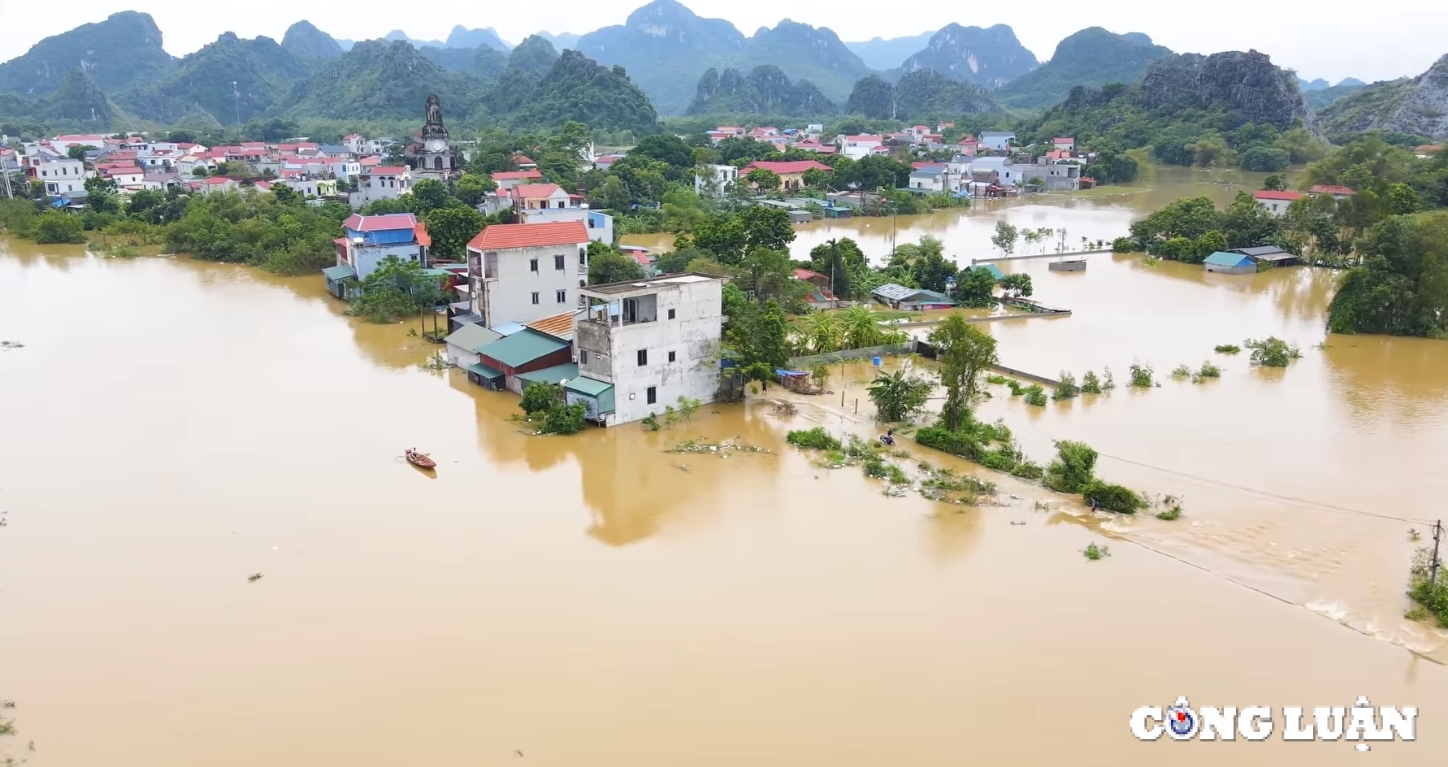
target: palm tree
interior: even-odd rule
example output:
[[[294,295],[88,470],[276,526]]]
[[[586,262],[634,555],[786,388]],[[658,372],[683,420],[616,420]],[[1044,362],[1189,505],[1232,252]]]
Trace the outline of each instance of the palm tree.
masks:
[[[806,320],[805,336],[813,354],[820,354],[829,353],[840,350],[844,334],[840,321],[835,314],[824,312],[816,312],[809,315]]]
[[[922,379],[907,377],[903,370],[888,374],[880,373],[868,386],[868,395],[877,408],[877,419],[886,422],[904,421],[923,407],[931,390],[931,385]]]
[[[843,333],[846,348],[856,349],[876,346],[880,344],[882,334],[877,315],[871,308],[861,305],[856,305],[846,310],[842,316]]]
[[[881,343],[888,345],[902,345],[906,343],[910,340],[910,336],[908,332],[900,327],[900,322],[897,320],[889,323],[882,332],[881,337]]]

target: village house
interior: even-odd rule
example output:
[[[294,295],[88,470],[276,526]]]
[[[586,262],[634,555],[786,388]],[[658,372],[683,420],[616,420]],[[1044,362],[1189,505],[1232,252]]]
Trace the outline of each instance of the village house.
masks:
[[[587,281],[587,245],[591,240],[584,224],[576,221],[554,223],[520,224],[495,224],[486,228],[467,244],[468,284],[459,288],[470,302],[471,313],[480,316],[485,326],[494,328],[505,322],[527,323],[575,306],[578,302],[578,291]]]
[[[607,171],[617,162],[623,159],[626,156],[622,154],[609,154],[597,156],[593,159],[593,166],[597,169],[603,171]]]
[[[431,240],[425,225],[409,212],[368,216],[354,214],[343,221],[344,236],[335,240],[337,248],[337,266],[350,266],[357,280],[364,280],[375,271],[382,260],[392,255],[405,262],[418,262],[424,269],[429,267],[429,251]]]
[[[740,169],[732,165],[716,164],[702,166],[701,170],[708,170],[708,175],[701,173],[695,173],[695,191],[699,196],[718,197],[726,195],[737,181],[740,173]]]
[[[576,222],[584,224],[591,241],[614,244],[614,224],[613,217],[600,211],[592,210],[585,204],[574,207],[527,209],[518,211],[518,223],[531,224]]]
[[[740,170],[741,175],[747,177],[751,170],[758,168],[770,171],[776,174],[781,180],[781,188],[785,190],[793,190],[802,188],[806,185],[803,179],[805,173],[810,170],[818,170],[829,173],[833,169],[828,166],[813,160],[803,160],[801,161],[754,161]]]
[[[534,329],[526,327],[476,349],[478,362],[466,368],[470,380],[493,390],[507,390],[521,394],[528,383],[555,378],[551,383],[560,383],[566,371],[555,369],[565,365],[572,365],[573,353],[571,344]],[[556,375],[529,376],[549,370]]]
[[[361,169],[360,163],[356,159],[336,158],[329,161],[326,166],[327,170],[336,180],[349,181],[360,173]]]
[[[103,174],[106,178],[114,182],[119,189],[134,186],[139,187],[146,173],[141,167],[134,165],[128,166],[113,166],[106,168]]]
[[[956,143],[955,151],[961,155],[968,156],[975,156],[978,152],[980,142],[972,136],[966,136]]]
[[[44,182],[47,196],[56,197],[64,196],[73,198],[86,196],[86,191],[84,185],[85,179],[95,174],[86,171],[84,162],[66,157],[47,157],[44,161],[38,162],[31,166],[30,171],[31,176]]]
[[[571,207],[570,196],[561,188],[554,184],[521,184],[507,191],[507,195],[512,201],[514,208],[518,210],[560,209]]]
[[[806,135],[813,137],[817,137],[824,131],[824,124],[813,124],[807,124],[805,130]]]
[[[342,138],[342,145],[346,147],[354,156],[359,157],[365,154],[369,154],[366,141],[360,134],[354,133],[349,133]]]
[[[1298,261],[1298,256],[1273,245],[1259,246],[1233,249],[1227,252],[1247,256],[1259,264],[1265,263],[1271,266],[1284,266],[1294,264]]]
[[[1355,191],[1349,187],[1340,185],[1319,185],[1312,186],[1309,190],[1309,194],[1316,196],[1321,195],[1331,196],[1339,202],[1355,194]]]
[[[955,307],[955,302],[944,294],[934,291],[906,287],[891,282],[873,290],[871,294],[874,300],[890,308],[905,311],[914,311]]]
[[[140,189],[165,191],[173,189],[189,191],[189,187],[179,174],[174,172],[164,172],[152,173],[148,172],[143,178],[140,185]]]
[[[1013,141],[1016,139],[1016,135],[1010,131],[985,131],[981,133],[980,144],[986,148],[998,151],[1004,151],[1009,150]]]
[[[1059,150],[1053,150],[1037,160],[1035,166],[1018,166],[1027,183],[1035,179],[1040,179],[1044,189],[1048,191],[1073,191],[1080,188],[1081,166],[1073,162],[1062,162],[1050,156],[1057,154]]]
[[[1057,137],[1052,139],[1052,145],[1055,150],[1066,152],[1068,156],[1075,151],[1075,143],[1073,137]]]
[[[949,190],[950,174],[945,164],[923,163],[909,175],[908,188],[915,190],[929,192],[944,192]]]
[[[404,166],[379,166],[362,171],[357,177],[357,190],[350,194],[350,204],[355,209],[363,207],[366,203],[381,199],[396,199],[410,192],[412,180],[410,169]]]
[[[454,366],[465,369],[480,362],[479,351],[489,344],[502,338],[502,335],[479,324],[465,324],[454,331],[445,338],[447,361]]]
[[[497,183],[499,192],[513,189],[521,185],[530,184],[536,181],[542,181],[543,177],[538,170],[522,170],[518,171],[493,172],[490,177]]]
[[[797,268],[793,270],[793,278],[810,284],[813,289],[811,293],[804,295],[804,302],[812,308],[818,310],[824,310],[836,308],[840,305],[837,298],[830,290],[830,277],[807,269]]]
[[[1251,257],[1239,253],[1223,252],[1219,251],[1211,254],[1203,261],[1204,271],[1212,273],[1231,274],[1245,274],[1256,273],[1258,269],[1256,263]]]
[[[841,136],[836,139],[837,145],[841,154],[854,160],[858,160],[871,155],[884,146],[883,138],[878,135],[857,135]]]
[[[1022,167],[1015,165],[1008,157],[975,157],[971,162],[970,167],[974,185],[983,182],[994,184],[1003,187],[1015,187],[1022,183]]]
[[[792,148],[822,154],[834,154],[839,150],[835,145],[823,143],[817,138],[811,137],[800,141],[794,144]]]
[[[575,318],[575,340],[579,377],[563,384],[568,402],[586,405],[589,420],[609,426],[641,420],[676,404],[681,397],[713,402],[720,382],[720,366],[716,360],[722,329],[722,277],[693,273],[652,278],[641,281],[591,286],[580,291],[586,299],[599,301]]]
[[[1283,190],[1259,190],[1253,193],[1254,200],[1274,216],[1281,216],[1285,215],[1292,202],[1305,197],[1305,193]]]
[[[191,189],[199,194],[227,193],[237,191],[240,185],[237,181],[225,176],[213,176],[191,182]]]

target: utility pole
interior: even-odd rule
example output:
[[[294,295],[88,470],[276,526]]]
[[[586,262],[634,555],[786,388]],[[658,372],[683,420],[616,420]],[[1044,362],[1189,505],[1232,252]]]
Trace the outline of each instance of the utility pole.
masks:
[[[1433,529],[1433,551],[1432,558],[1430,562],[1430,588],[1436,588],[1436,576],[1440,566],[1439,553],[1439,547],[1443,529],[1441,520],[1436,520]]]

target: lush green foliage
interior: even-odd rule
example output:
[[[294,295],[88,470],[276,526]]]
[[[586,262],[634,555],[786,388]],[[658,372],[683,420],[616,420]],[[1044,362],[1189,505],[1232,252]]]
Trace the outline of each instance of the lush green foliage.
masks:
[[[939,374],[946,391],[946,398],[941,410],[941,425],[950,430],[958,430],[970,422],[970,407],[979,393],[979,376],[997,362],[996,340],[967,322],[959,314],[951,314],[946,320],[933,329],[928,338],[931,345],[935,348]]]
[[[360,293],[349,308],[349,313],[375,323],[390,323],[415,314],[425,307],[434,307],[445,300],[438,277],[427,276],[417,261],[403,261],[390,254],[382,259],[375,270],[361,282]]]
[[[1068,371],[1062,370],[1059,375],[1058,383],[1053,393],[1052,398],[1059,401],[1074,398],[1083,390],[1077,383],[1074,376]]]
[[[587,409],[583,402],[570,405],[557,404],[547,410],[540,431],[546,434],[569,435],[583,430],[586,424],[585,420]]]
[[[1149,363],[1143,363],[1135,362],[1129,367],[1130,375],[1130,386],[1136,388],[1150,388],[1155,386],[1154,375],[1154,371]]]
[[[1263,340],[1247,339],[1242,345],[1251,350],[1250,360],[1252,364],[1260,365],[1266,367],[1287,367],[1291,361],[1302,356],[1299,348],[1273,336]]]
[[[880,421],[891,422],[905,421],[922,412],[933,388],[931,381],[906,375],[903,370],[887,374],[882,372],[868,385],[868,396],[875,405],[877,410],[876,418]]]
[[[37,215],[32,224],[32,233],[36,242],[44,244],[53,243],[82,243],[86,241],[83,223],[79,216],[54,210],[48,210]]]
[[[1223,354],[1235,354],[1240,353],[1241,349],[1240,347],[1232,344],[1221,344],[1213,348],[1215,352]]]
[[[1087,394],[1101,394],[1103,390],[1101,382],[1099,378],[1095,372],[1088,370],[1083,376],[1080,391]]]
[[[1060,42],[1050,60],[1038,67],[1012,80],[998,90],[998,97],[1009,106],[1032,109],[1048,107],[1063,101],[1075,86],[1101,87],[1109,83],[1130,83],[1136,81],[1153,61],[1171,54],[1169,49],[1154,44],[1143,34],[1118,35],[1095,26],[1073,33]]]
[[[1092,479],[1081,488],[1083,499],[1088,503],[1105,510],[1132,515],[1146,506],[1145,502],[1138,494],[1123,486]]]
[[[842,442],[828,434],[823,427],[815,427],[807,430],[793,430],[787,433],[787,443],[803,448],[826,450],[838,450],[842,449]]]
[[[333,202],[315,208],[299,201],[283,205],[275,194],[244,192],[240,193],[199,195],[186,198],[183,216],[167,226],[166,241],[174,251],[213,261],[243,262],[282,274],[304,274],[335,264],[335,247],[333,240],[340,231],[339,225],[349,212],[345,206]]]
[[[1448,333],[1448,215],[1436,214],[1428,218],[1392,217],[1374,226],[1358,244],[1364,259],[1362,265],[1350,269],[1341,282],[1329,308],[1328,329],[1338,333],[1381,333],[1399,335],[1441,337]]]
[[[792,115],[805,116],[834,114],[838,108],[809,80],[792,80],[778,67],[771,64],[756,66],[745,74],[734,68],[725,68],[721,73],[713,67],[707,69],[698,81],[694,98],[686,110],[689,115],[713,114]]]
[[[1022,389],[1023,399],[1025,403],[1032,406],[1043,407],[1047,404],[1048,400],[1042,385],[1038,384],[1032,384]]]
[[[1046,467],[1044,483],[1047,487],[1058,492],[1069,493],[1078,493],[1094,480],[1094,469],[1098,455],[1096,451],[1083,442],[1062,440],[1055,442],[1057,457]]]
[[[564,403],[564,394],[562,388],[558,386],[542,382],[535,382],[527,385],[523,391],[519,406],[525,414],[531,416],[535,414],[545,412],[554,406]]]
[[[591,242],[588,247],[588,280],[590,285],[604,284],[617,282],[642,280],[646,276],[643,267],[633,258],[625,254],[615,246],[598,242]]]
[[[1279,222],[1249,195],[1242,192],[1226,209],[1219,211],[1208,196],[1177,200],[1130,226],[1130,248],[1162,258],[1190,263],[1200,263],[1213,252],[1275,243],[1283,239]],[[1121,243],[1113,243],[1114,250]]]

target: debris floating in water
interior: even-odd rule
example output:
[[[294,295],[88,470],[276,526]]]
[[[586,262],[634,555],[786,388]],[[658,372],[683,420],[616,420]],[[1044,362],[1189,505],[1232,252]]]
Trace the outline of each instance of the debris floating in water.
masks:
[[[709,453],[724,454],[730,452],[767,453],[771,451],[755,446],[733,441],[727,441],[715,444],[689,440],[676,445],[666,452],[677,453]]]
[[[247,578],[248,582],[254,583],[264,577],[260,572],[252,574]]]
[[[19,342],[4,340],[6,341],[0,341],[0,349],[6,350],[24,348],[24,344]]]

